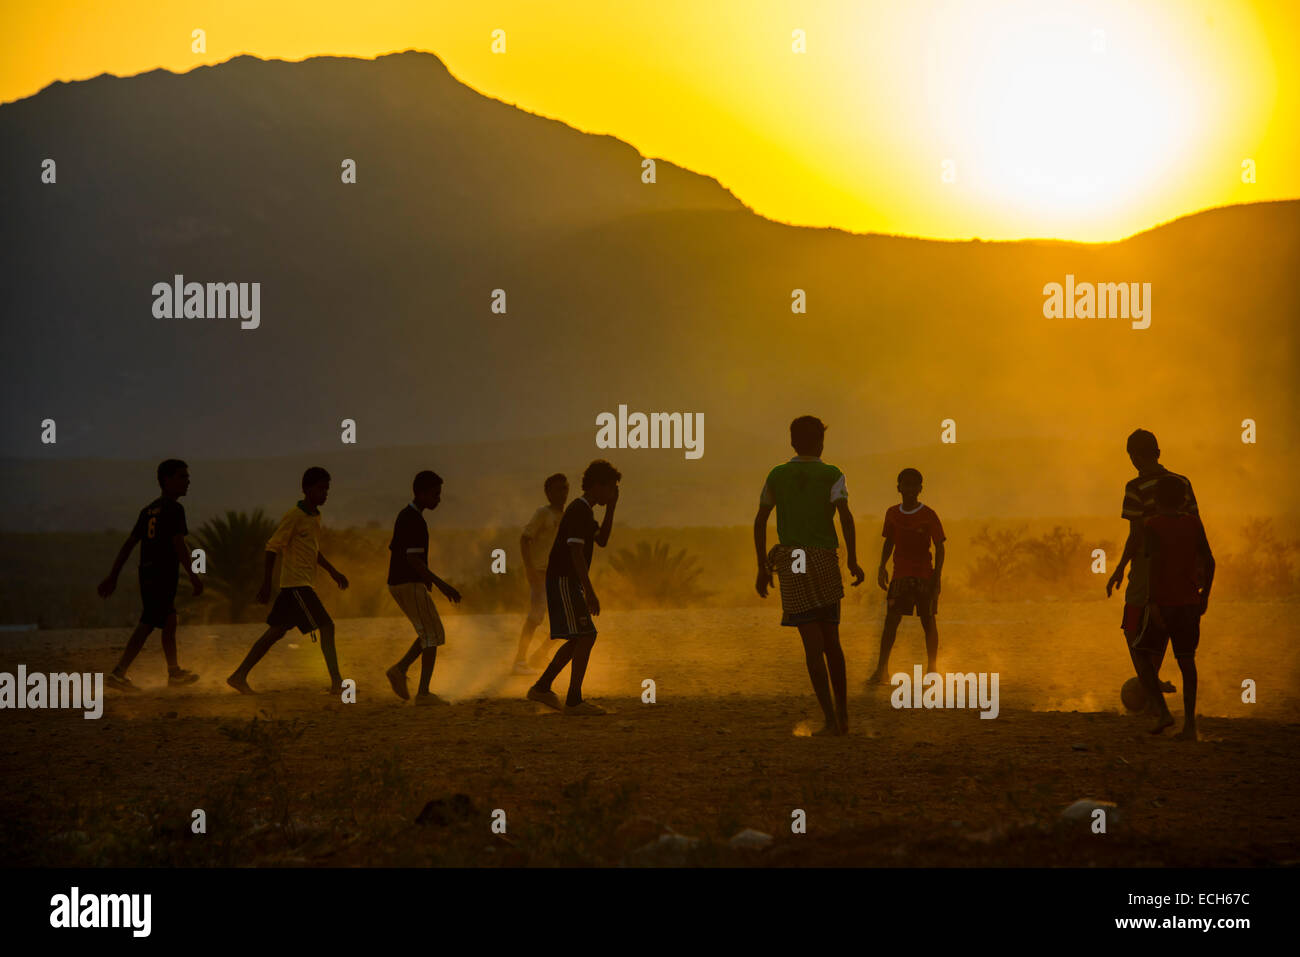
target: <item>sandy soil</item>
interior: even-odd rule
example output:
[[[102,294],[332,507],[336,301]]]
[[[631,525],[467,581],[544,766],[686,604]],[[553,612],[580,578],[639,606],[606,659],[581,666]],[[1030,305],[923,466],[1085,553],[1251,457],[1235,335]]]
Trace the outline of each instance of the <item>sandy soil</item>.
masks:
[[[451,616],[433,687],[453,704],[417,710],[395,698],[381,672],[411,640],[403,619],[344,620],[338,624],[341,667],[358,684],[358,702],[347,705],[319,693],[326,681],[319,649],[304,636],[288,636],[252,675],[258,697],[240,697],[221,683],[260,630],[259,625],[181,628],[181,662],[204,676],[190,689],[168,689],[155,635],[131,672],[143,695],[110,695],[100,721],[66,711],[5,711],[0,754],[0,858],[5,864],[292,865],[754,864],[759,865],[1256,865],[1300,862],[1300,659],[1291,604],[1222,604],[1205,619],[1200,657],[1202,742],[1187,744],[1145,733],[1145,721],[1122,713],[1117,690],[1128,673],[1115,603],[954,603],[941,610],[941,670],[1000,673],[1001,714],[981,721],[975,711],[893,710],[887,691],[866,692],[860,685],[874,662],[880,616],[876,603],[847,607],[842,629],[850,671],[851,734],[839,739],[807,737],[816,710],[794,630],[779,628],[777,603],[766,609],[606,612],[586,693],[615,712],[602,718],[570,719],[522,699],[530,679],[506,675],[520,619],[508,616]],[[110,630],[0,635],[0,671],[110,670],[128,633]],[[1080,797],[1116,802],[1105,835],[1059,815]],[[905,621],[890,670],[908,670],[924,650],[918,625]],[[726,840],[746,827],[775,837],[765,851],[731,849]],[[1241,703],[1242,680],[1258,682],[1258,704]],[[207,813],[207,833],[191,833],[195,808]],[[699,841],[670,840],[648,848],[666,828]],[[646,678],[656,681],[656,704],[640,700]],[[806,813],[807,833],[791,832],[795,809]],[[490,829],[497,810],[504,813],[505,834]],[[1182,686],[1171,660],[1164,675]]]

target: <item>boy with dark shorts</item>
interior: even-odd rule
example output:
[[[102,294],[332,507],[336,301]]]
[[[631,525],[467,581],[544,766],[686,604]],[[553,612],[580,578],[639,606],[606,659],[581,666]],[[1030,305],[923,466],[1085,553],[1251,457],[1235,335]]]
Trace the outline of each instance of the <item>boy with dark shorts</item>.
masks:
[[[888,661],[902,617],[916,614],[923,628],[927,653],[927,673],[936,673],[938,640],[935,618],[941,586],[941,573],[945,558],[945,536],[939,518],[932,508],[918,502],[924,479],[918,469],[906,468],[899,473],[897,487],[903,502],[887,509],[882,534],[884,540],[878,574],[878,585],[887,592],[887,607],[877,667],[867,682],[874,685],[889,683]],[[886,567],[892,551],[894,562],[894,578],[890,580]],[[930,544],[934,544],[934,563],[931,567]]]
[[[406,672],[417,657],[421,658],[420,682],[414,702],[418,706],[448,703],[443,698],[430,692],[430,683],[436,660],[437,648],[445,643],[445,632],[430,593],[435,586],[454,604],[461,600],[460,593],[428,569],[428,526],[421,512],[437,508],[444,480],[434,472],[425,470],[418,473],[413,480],[413,500],[398,513],[390,546],[390,562],[387,581],[391,595],[416,630],[416,638],[404,656],[385,673],[395,693],[405,701],[410,697],[406,684]]]
[[[318,632],[331,683],[325,694],[339,695],[343,688],[336,657],[334,624],[314,590],[315,569],[319,565],[332,577],[340,589],[348,588],[348,580],[319,552],[320,508],[327,499],[331,477],[324,468],[311,467],[302,476],[303,499],[285,514],[266,546],[263,583],[256,599],[262,605],[270,601],[272,576],[277,554],[281,556],[280,591],[266,621],[269,627],[253,646],[240,666],[226,681],[229,685],[245,695],[255,693],[247,683],[248,674],[278,640],[296,626],[301,633],[311,633],[314,642]]]
[[[1148,628],[1139,638],[1134,655],[1144,687],[1156,704],[1157,719],[1150,731],[1155,735],[1174,723],[1156,675],[1155,662],[1163,658],[1166,643],[1172,646],[1183,679],[1184,727],[1177,737],[1181,740],[1197,740],[1195,712],[1198,679],[1194,657],[1199,641],[1199,623],[1207,608],[1215,563],[1200,517],[1184,511],[1186,487],[1181,477],[1170,474],[1160,478],[1155,489],[1156,514],[1145,521],[1145,550],[1149,565],[1149,607],[1152,619],[1160,624],[1159,630]],[[1198,566],[1204,577],[1204,587],[1198,586]]]
[[[557,530],[548,561],[545,581],[551,638],[564,642],[538,680],[528,691],[527,698],[574,716],[605,714],[604,708],[582,699],[582,683],[597,633],[592,617],[600,614],[600,602],[591,584],[589,570],[594,544],[605,548],[610,536],[621,475],[607,460],[595,460],[586,468],[582,480],[583,495],[574,500],[567,508]],[[566,664],[571,664],[570,683],[564,707],[551,689],[552,683]],[[598,525],[594,517],[593,505],[605,505],[603,520]]]
[[[139,584],[143,607],[139,623],[131,635],[116,667],[105,679],[107,686],[124,691],[139,691],[138,687],[127,679],[126,673],[154,628],[161,629],[163,650],[168,667],[168,684],[174,686],[197,682],[198,675],[179,667],[176,641],[177,615],[174,603],[181,567],[185,568],[195,597],[204,590],[201,581],[191,569],[189,551],[184,539],[188,532],[184,509],[177,500],[187,493],[191,481],[186,463],[177,459],[167,459],[158,466],[156,475],[162,494],[141,511],[131,532],[119,552],[109,574],[97,587],[98,595],[107,599],[115,590],[119,574],[136,542],[140,542]]]
[[[791,422],[790,437],[796,456],[770,470],[764,484],[753,526],[758,569],[755,590],[765,599],[774,570],[779,578],[783,615],[781,625],[797,628],[804,648],[806,667],[826,723],[815,735],[842,735],[848,732],[846,665],[838,631],[843,590],[837,554],[838,542],[832,517],[838,512],[844,535],[848,568],[858,586],[866,577],[856,561],[855,525],[848,504],[845,476],[837,467],[821,461],[826,425],[814,416],[802,416]],[[777,514],[778,545],[766,551],[766,525],[773,508]]]
[[[1152,629],[1154,633],[1145,645],[1162,649],[1152,663],[1158,676],[1167,642],[1162,640],[1162,624],[1150,614],[1148,597],[1149,571],[1144,542],[1146,520],[1156,514],[1155,491],[1158,482],[1165,476],[1174,477],[1182,486],[1185,493],[1178,512],[1197,516],[1198,509],[1190,481],[1184,476],[1171,472],[1159,463],[1160,450],[1154,433],[1138,428],[1127,438],[1126,449],[1138,475],[1126,483],[1121,516],[1129,522],[1129,531],[1119,563],[1106,586],[1108,596],[1123,582],[1126,566],[1129,574],[1121,625],[1136,674],[1141,675],[1135,650],[1146,631]],[[1161,691],[1172,693],[1175,689],[1170,682],[1161,682]],[[1155,714],[1158,710],[1154,701],[1149,701],[1148,708]]]

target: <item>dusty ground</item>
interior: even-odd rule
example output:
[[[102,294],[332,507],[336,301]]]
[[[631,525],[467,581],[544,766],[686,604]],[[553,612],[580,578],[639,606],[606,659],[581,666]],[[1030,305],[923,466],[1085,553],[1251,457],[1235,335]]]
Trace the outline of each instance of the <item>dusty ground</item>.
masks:
[[[192,689],[168,690],[155,635],[131,673],[146,694],[109,697],[104,718],[90,722],[76,712],[3,711],[0,864],[197,864],[428,865],[680,863],[807,865],[1251,865],[1300,863],[1300,663],[1293,604],[1220,604],[1205,621],[1200,662],[1202,743],[1185,744],[1145,734],[1142,721],[1119,712],[1118,689],[1128,670],[1116,622],[1119,604],[952,604],[941,610],[941,670],[1000,672],[1001,715],[981,721],[975,711],[893,710],[885,693],[860,688],[874,660],[880,609],[873,603],[847,608],[843,632],[850,667],[852,730],[841,740],[802,736],[816,712],[793,630],[778,628],[776,602],[766,609],[605,613],[586,693],[616,712],[602,718],[569,719],[521,699],[530,679],[505,676],[519,622],[506,616],[452,616],[433,685],[454,704],[419,711],[393,697],[381,672],[410,640],[404,619],[345,620],[339,623],[340,664],[359,686],[359,701],[351,706],[319,694],[326,681],[318,648],[302,635],[286,638],[252,676],[257,698],[240,697],[221,684],[259,631],[257,626],[181,628],[181,662],[204,676]],[[128,633],[115,630],[0,635],[0,671],[110,670]],[[1060,820],[1061,809],[1080,797],[1115,801],[1119,808],[1104,836]],[[922,648],[918,625],[907,621],[890,670],[909,670]],[[667,828],[701,841],[691,851],[639,851]],[[776,837],[764,851],[731,850],[725,841],[746,826]],[[1245,678],[1258,682],[1258,704],[1240,702]],[[191,834],[191,812],[206,811],[207,834]],[[639,699],[645,678],[657,682],[656,704]],[[794,810],[806,812],[807,834],[790,830]],[[491,833],[493,811],[505,812],[506,834]],[[1171,660],[1164,675],[1182,686]]]

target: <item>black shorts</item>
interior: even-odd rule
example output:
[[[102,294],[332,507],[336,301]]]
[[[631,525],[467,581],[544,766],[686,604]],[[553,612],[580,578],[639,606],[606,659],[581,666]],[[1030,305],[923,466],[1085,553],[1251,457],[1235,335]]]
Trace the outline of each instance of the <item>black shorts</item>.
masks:
[[[1169,643],[1169,635],[1164,626],[1153,618],[1151,611],[1152,606],[1137,606],[1127,605],[1124,622],[1126,635],[1130,637],[1130,646],[1133,651],[1144,652],[1162,660]],[[1133,616],[1128,611],[1136,607],[1141,607],[1140,614]]]
[[[169,619],[176,614],[175,597],[178,587],[178,575],[159,574],[146,571],[142,569],[140,573],[140,590],[142,602],[142,610],[140,622],[153,628],[163,628]]]
[[[896,577],[889,584],[887,595],[887,613],[908,616],[915,614],[925,617],[931,616],[933,608],[931,600],[931,579],[906,576]]]
[[[302,633],[313,633],[322,628],[332,625],[332,620],[312,588],[307,586],[285,588],[280,591],[266,620],[267,624],[276,627],[296,627]]]
[[[1160,612],[1168,638],[1176,657],[1193,656],[1199,643],[1200,605],[1180,605],[1178,606],[1160,606]]]
[[[586,604],[582,586],[576,578],[567,576],[553,577],[547,576],[545,583],[551,638],[561,640],[576,637],[596,637],[596,629]]]

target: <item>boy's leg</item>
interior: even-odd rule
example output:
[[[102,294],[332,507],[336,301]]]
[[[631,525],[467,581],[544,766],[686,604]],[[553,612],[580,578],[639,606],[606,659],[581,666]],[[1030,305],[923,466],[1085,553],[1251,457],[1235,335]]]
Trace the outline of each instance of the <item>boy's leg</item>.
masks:
[[[1178,737],[1184,740],[1197,740],[1196,711],[1196,704],[1198,676],[1193,653],[1186,655],[1178,655],[1176,659],[1180,669],[1184,686],[1183,690],[1184,708],[1184,725]]]
[[[869,683],[887,683],[888,662],[896,637],[902,614],[889,609],[886,614],[880,644],[880,648],[877,666],[869,679]]]
[[[821,622],[812,622],[798,625],[798,630],[804,646],[806,667],[819,703],[823,711],[826,723],[823,731],[833,733],[839,728],[832,700],[826,667]]]
[[[419,683],[416,696],[426,696],[430,694],[430,684],[436,661],[437,645],[431,645],[422,649],[421,656],[421,670]]]
[[[582,703],[582,684],[596,636],[592,635],[572,639],[572,646],[569,690],[566,697],[566,706],[572,707]]]
[[[847,733],[848,729],[846,664],[838,633],[838,622],[822,622],[822,635],[825,657],[835,704],[837,719],[841,733]]]
[[[320,645],[331,681],[330,691],[341,691],[342,681],[337,660],[335,641],[335,627],[332,619],[326,616],[324,621],[319,623]]]
[[[181,671],[178,662],[176,635],[178,624],[178,618],[176,614],[171,614],[161,630],[161,644],[168,668],[169,675],[173,675]]]
[[[923,610],[918,610],[918,616],[924,632],[927,657],[927,673],[937,672],[938,633],[934,614],[927,608]]]
[[[272,646],[286,634],[291,626],[283,625],[275,625],[269,627],[250,649],[242,663],[231,676],[227,679],[227,683],[244,693],[252,693],[247,684],[247,677],[253,667],[265,656]]]
[[[139,622],[129,638],[117,665],[113,670],[113,674],[119,678],[124,679],[127,671],[134,660],[138,655],[154,627],[144,622]]]
[[[537,690],[543,692],[551,692],[551,685],[565,665],[571,661],[574,655],[574,643],[579,639],[571,638],[565,640],[533,687]]]
[[[515,666],[526,665],[527,651],[536,629],[546,617],[546,603],[544,587],[530,582],[530,605],[522,626],[519,640],[514,661]]]
[[[1148,653],[1138,652],[1133,657],[1138,676],[1149,699],[1153,703],[1156,720],[1151,729],[1151,733],[1157,734],[1173,724],[1174,720],[1166,704],[1155,669],[1153,656]]]
[[[420,658],[423,650],[423,639],[417,635],[412,644],[397,663],[393,666],[393,670],[400,672],[404,675],[417,658]]]

